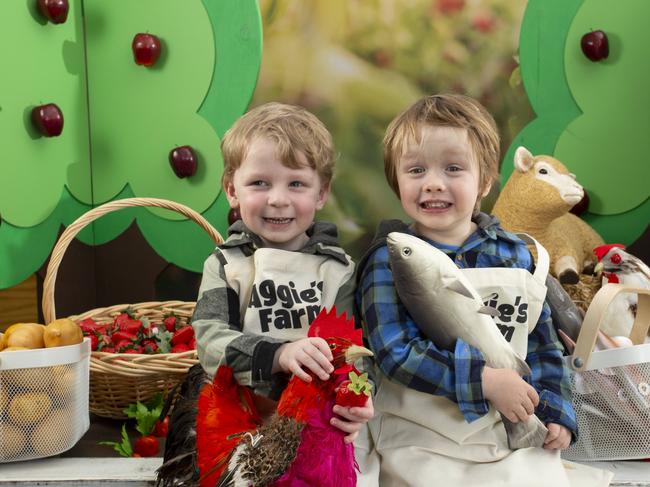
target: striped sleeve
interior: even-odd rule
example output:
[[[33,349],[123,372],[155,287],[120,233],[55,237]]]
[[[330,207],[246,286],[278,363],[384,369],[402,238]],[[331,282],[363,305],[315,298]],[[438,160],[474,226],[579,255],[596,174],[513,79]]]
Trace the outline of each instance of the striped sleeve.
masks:
[[[285,374],[271,374],[274,354],[283,342],[272,338],[243,334],[241,326],[239,297],[233,288],[227,282],[224,269],[225,257],[218,249],[205,261],[199,294],[192,322],[197,342],[197,351],[201,365],[210,376],[214,375],[218,366],[223,364],[231,367],[239,383],[253,388],[256,393],[273,398],[277,397],[286,384]]]

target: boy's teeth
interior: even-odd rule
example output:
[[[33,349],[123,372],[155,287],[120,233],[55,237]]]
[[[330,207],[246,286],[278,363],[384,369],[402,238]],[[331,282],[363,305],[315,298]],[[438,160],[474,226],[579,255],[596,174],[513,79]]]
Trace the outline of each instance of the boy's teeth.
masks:
[[[265,218],[265,220],[271,222],[271,223],[280,224],[287,223],[292,219],[288,218]]]
[[[443,202],[426,202],[421,205],[427,208],[445,208],[451,205],[449,204],[451,203]]]

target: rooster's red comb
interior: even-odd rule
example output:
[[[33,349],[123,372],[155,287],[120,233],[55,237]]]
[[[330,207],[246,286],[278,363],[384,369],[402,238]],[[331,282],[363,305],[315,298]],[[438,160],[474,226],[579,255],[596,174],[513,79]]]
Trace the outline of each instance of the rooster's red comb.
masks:
[[[602,245],[597,247],[593,249],[593,251],[597,258],[599,262],[600,262],[605,255],[613,248],[619,248],[623,250],[625,249],[625,245],[619,244],[605,244],[607,245]]]
[[[353,343],[360,346],[362,345],[362,329],[355,329],[353,316],[348,319],[345,312],[337,316],[336,306],[333,306],[328,312],[324,307],[311,324],[308,333],[308,337],[320,337],[325,339],[334,337],[347,338]]]

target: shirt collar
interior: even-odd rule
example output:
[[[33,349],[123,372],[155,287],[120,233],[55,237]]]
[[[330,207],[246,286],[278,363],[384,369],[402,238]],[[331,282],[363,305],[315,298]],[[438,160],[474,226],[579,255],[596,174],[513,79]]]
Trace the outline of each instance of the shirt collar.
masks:
[[[334,258],[347,266],[349,263],[348,258],[338,242],[338,233],[335,225],[327,222],[315,222],[307,229],[306,233],[309,238],[305,245],[296,252],[317,255],[326,255]],[[223,248],[231,248],[243,246],[247,246],[253,250],[266,247],[261,238],[250,230],[241,220],[237,220],[228,228],[228,239],[219,246]]]

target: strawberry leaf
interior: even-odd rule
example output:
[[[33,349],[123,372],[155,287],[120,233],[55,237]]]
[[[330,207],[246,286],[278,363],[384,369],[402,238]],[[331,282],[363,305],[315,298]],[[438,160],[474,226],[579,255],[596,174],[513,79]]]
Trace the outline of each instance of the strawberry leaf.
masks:
[[[159,328],[158,333],[155,337],[159,349],[161,353],[171,353],[171,339],[173,335],[168,331],[163,328]]]
[[[126,430],[126,424],[123,423],[121,433],[121,442],[102,441],[97,444],[111,446],[117,452],[122,456],[127,457],[131,457],[133,454],[133,450],[129,439]]]

